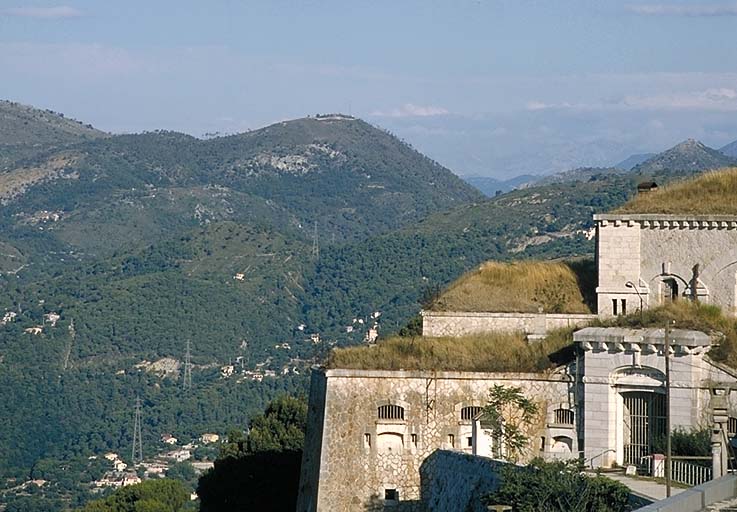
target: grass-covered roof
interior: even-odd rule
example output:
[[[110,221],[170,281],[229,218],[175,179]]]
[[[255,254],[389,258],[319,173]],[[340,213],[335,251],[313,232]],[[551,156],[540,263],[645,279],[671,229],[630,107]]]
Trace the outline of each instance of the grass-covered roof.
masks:
[[[366,370],[412,370],[490,372],[544,372],[572,360],[574,352],[572,341],[573,329],[550,332],[545,340],[537,342],[527,342],[523,333],[496,333],[454,338],[395,337],[386,339],[372,346],[359,346],[332,350],[326,366],[330,368]],[[720,341],[707,353],[711,359],[737,370],[737,319],[725,316],[718,307],[683,300],[673,304],[611,319],[595,322],[596,326],[639,328],[663,327],[668,321],[673,328],[701,331],[713,336]]]
[[[589,260],[568,261],[552,261],[486,262],[476,269],[467,273],[447,287],[429,307],[432,311],[562,313],[591,313],[596,278],[593,262]]]
[[[372,346],[360,346],[336,349],[332,351],[327,363],[328,368],[372,370],[422,370],[445,371],[500,372],[541,372],[556,366],[555,357],[549,357],[572,343],[572,331],[557,331],[541,342],[528,343],[523,333],[495,333],[455,338],[394,337],[384,340]]]
[[[674,183],[660,188],[654,191],[638,195],[622,206],[613,213],[647,214],[719,215],[737,215],[737,168],[729,168],[722,170],[704,173],[690,179]]]

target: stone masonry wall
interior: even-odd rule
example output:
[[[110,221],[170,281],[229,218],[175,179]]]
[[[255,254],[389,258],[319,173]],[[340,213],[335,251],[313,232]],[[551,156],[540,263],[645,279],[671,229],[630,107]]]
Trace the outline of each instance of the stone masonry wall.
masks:
[[[324,393],[324,397],[311,395],[306,449],[317,453],[305,454],[305,459],[314,462],[318,457],[320,462],[319,481],[314,483],[315,471],[303,470],[298,511],[357,511],[384,510],[386,489],[395,489],[399,494],[400,502],[390,504],[394,511],[420,510],[420,468],[425,459],[438,449],[466,449],[470,428],[460,417],[461,407],[485,405],[492,384],[522,387],[527,396],[533,398],[540,404],[541,414],[540,421],[529,434],[534,441],[545,431],[545,414],[552,404],[572,404],[572,378],[567,375],[462,373],[454,372],[328,370],[315,369],[314,373],[323,374],[327,385],[313,388]],[[379,420],[376,408],[388,404],[404,407],[404,420]],[[315,443],[316,434],[308,430],[318,428],[321,401],[324,405],[321,442]],[[531,444],[527,457],[539,454],[539,445]]]
[[[499,473],[505,463],[486,458],[452,451],[438,450],[426,459],[421,468],[421,498],[422,510],[426,512],[486,512],[487,508],[482,501],[484,497],[497,489],[499,485]]]
[[[325,401],[327,381],[324,372],[312,372],[310,390],[306,430],[301,467],[300,486],[298,496],[297,510],[304,512],[314,512],[317,506],[318,488],[318,483],[320,479],[320,455],[322,451],[323,425],[325,417]]]
[[[583,314],[549,314],[519,313],[484,313],[462,312],[441,312],[423,311],[423,336],[432,337],[455,337],[493,332],[521,332],[534,335],[543,335],[551,330],[562,328],[586,326],[591,323],[598,316]]]

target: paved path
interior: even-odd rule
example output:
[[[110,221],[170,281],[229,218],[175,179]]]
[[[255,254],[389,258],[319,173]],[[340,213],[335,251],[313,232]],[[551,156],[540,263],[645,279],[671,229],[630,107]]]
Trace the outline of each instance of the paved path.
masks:
[[[614,473],[602,473],[602,476],[618,481],[629,487],[635,493],[655,501],[665,499],[666,497],[666,486],[653,480],[628,477],[622,474]],[[678,487],[672,486],[671,490],[673,495],[680,493],[685,489]]]

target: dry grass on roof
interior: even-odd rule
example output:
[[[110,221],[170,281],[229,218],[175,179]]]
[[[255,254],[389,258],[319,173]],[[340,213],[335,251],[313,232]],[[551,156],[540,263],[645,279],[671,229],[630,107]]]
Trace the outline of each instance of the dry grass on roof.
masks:
[[[713,347],[708,353],[709,357],[718,362],[723,363],[737,370],[737,318],[725,316],[719,307],[683,299],[671,304],[643,311],[642,315],[638,312],[627,315],[595,322],[595,326],[608,327],[646,328],[651,327],[662,328],[668,323],[672,328],[701,331],[720,340],[717,346]]]
[[[642,213],[665,214],[704,215],[737,215],[737,168],[728,168],[723,170],[704,173],[693,178],[666,186],[654,191],[638,195],[624,205],[614,211],[614,213]]]
[[[543,341],[527,343],[521,333],[505,334],[501,333],[453,338],[395,337],[384,340],[373,346],[364,346],[336,349],[332,351],[327,363],[328,368],[338,369],[385,370],[471,371],[476,372],[540,372],[555,367],[560,361],[554,356],[565,357],[560,352],[572,344],[572,330],[563,330],[552,333]]]
[[[591,313],[590,303],[593,299],[596,277],[592,260],[580,260],[571,262],[553,261],[486,262],[476,269],[467,273],[454,282],[431,304],[429,309],[433,311],[498,312]]]

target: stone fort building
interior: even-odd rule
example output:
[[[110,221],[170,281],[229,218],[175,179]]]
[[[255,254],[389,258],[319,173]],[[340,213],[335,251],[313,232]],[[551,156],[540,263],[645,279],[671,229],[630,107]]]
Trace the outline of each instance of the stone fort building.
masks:
[[[454,336],[495,330],[526,331],[532,340],[556,326],[578,326],[569,358],[552,371],[534,374],[425,371],[399,371],[320,369],[313,370],[298,511],[423,510],[420,471],[423,464],[435,450],[454,450],[498,458],[501,448],[484,432],[480,413],[492,385],[518,386],[539,405],[540,415],[527,433],[531,441],[522,459],[582,457],[590,466],[643,465],[665,430],[665,329],[634,329],[585,327],[596,315],[572,315],[448,312],[423,316],[424,334]],[[719,306],[732,316],[737,310],[737,217],[608,214],[595,216],[598,317],[621,315],[676,300],[694,299]],[[671,417],[672,429],[719,428],[726,438],[717,448],[726,451],[726,440],[737,432],[737,403],[730,392],[737,387],[737,372],[710,359],[707,352],[717,340],[702,332],[676,329],[670,331]]]

